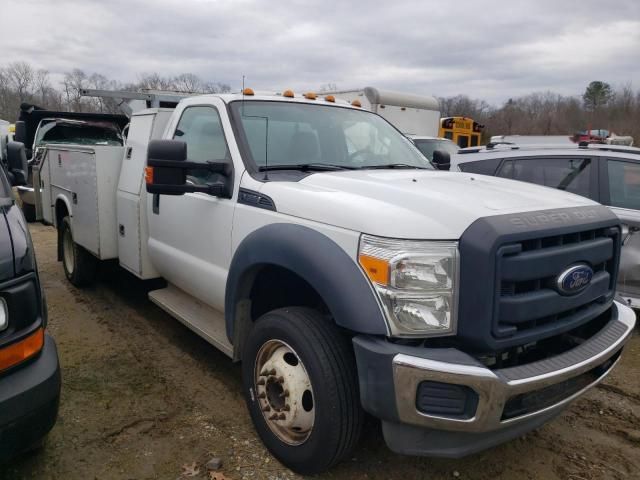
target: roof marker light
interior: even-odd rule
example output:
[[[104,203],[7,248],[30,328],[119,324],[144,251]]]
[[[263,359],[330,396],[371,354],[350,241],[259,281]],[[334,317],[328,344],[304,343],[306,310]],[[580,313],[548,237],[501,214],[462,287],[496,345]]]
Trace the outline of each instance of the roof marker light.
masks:
[[[356,99],[355,101],[354,99],[351,103],[352,106],[360,108],[362,106],[360,101]]]
[[[242,91],[243,95],[249,96],[253,96],[254,94],[254,93],[253,89],[249,88],[246,88]]]
[[[282,97],[293,98],[294,98],[294,92],[291,90],[285,90],[282,95],[284,96]]]
[[[332,95],[328,95],[325,97],[325,101],[335,103],[335,97]]]
[[[306,99],[311,100],[315,100],[317,97],[315,93],[313,92],[307,92],[304,96]]]

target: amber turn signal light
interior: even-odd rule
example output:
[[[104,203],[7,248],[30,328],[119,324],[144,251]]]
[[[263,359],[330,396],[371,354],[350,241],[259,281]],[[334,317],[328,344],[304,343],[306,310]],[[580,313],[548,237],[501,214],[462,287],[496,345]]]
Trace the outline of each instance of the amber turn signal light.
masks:
[[[366,255],[361,254],[359,257],[359,262],[370,280],[375,283],[383,285],[387,285],[389,281],[389,265],[387,261]]]
[[[145,176],[144,176],[146,185],[147,184],[153,184],[154,177],[153,172],[154,174],[153,167],[148,166],[146,167],[145,168]]]
[[[44,343],[44,332],[43,328],[38,328],[35,332],[25,338],[6,347],[0,349],[0,372],[19,364],[33,356],[42,350]]]

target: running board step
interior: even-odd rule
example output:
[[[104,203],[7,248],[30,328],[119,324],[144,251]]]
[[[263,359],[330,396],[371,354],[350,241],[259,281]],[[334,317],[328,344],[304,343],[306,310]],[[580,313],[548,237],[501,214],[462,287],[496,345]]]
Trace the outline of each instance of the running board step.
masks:
[[[198,300],[170,283],[166,288],[150,291],[148,295],[150,300],[228,356],[233,358],[233,347],[227,340],[224,315]]]

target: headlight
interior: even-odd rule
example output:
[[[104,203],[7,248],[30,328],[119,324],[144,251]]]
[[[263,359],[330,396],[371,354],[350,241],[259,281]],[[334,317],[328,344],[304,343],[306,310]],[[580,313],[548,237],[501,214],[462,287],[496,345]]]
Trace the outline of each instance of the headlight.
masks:
[[[455,334],[456,322],[458,255],[457,242],[398,240],[362,235],[359,252],[359,263],[372,283],[386,312],[392,335],[400,337],[411,337],[439,336]]]
[[[6,302],[3,297],[2,299],[0,296],[0,332],[4,331],[8,326],[8,310]]]

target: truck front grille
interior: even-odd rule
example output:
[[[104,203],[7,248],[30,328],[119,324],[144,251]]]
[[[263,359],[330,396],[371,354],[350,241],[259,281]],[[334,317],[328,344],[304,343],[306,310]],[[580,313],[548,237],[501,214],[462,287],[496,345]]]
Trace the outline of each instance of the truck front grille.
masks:
[[[460,347],[479,355],[499,355],[516,347],[530,346],[546,339],[552,339],[590,322],[608,311],[613,301],[620,253],[620,222],[610,209],[597,205],[491,216],[476,220],[462,235],[459,241],[460,265],[460,288],[457,319],[458,325],[456,341]],[[593,271],[593,277],[586,287],[576,293],[561,292],[557,284],[561,275],[576,265],[588,265]]]
[[[511,337],[538,332],[542,334],[548,328],[568,330],[596,317],[608,308],[608,303],[615,289],[615,274],[617,266],[617,247],[619,230],[615,228],[600,228],[585,231],[532,239],[506,244],[498,248],[496,258],[497,298],[492,327],[493,335],[498,338]],[[588,287],[575,295],[568,296],[560,294],[555,286],[558,277],[567,267],[581,263],[588,264],[595,273]]]

